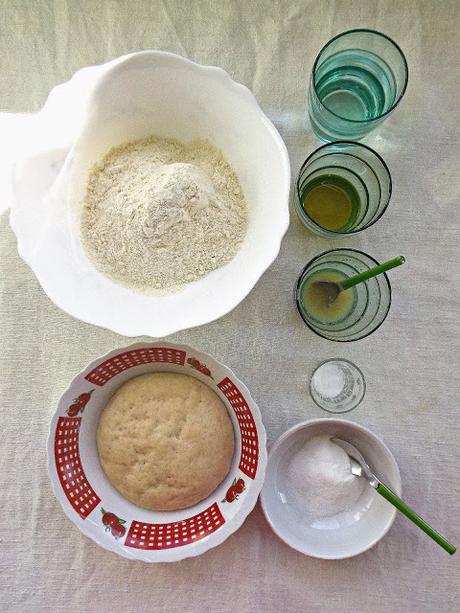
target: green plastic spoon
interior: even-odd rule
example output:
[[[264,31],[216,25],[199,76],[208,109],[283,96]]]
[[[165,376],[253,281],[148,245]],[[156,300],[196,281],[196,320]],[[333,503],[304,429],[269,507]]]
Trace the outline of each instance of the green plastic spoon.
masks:
[[[338,282],[322,281],[318,281],[311,283],[323,291],[324,292],[327,305],[330,306],[335,303],[338,297],[341,292],[378,275],[386,271],[401,265],[405,262],[405,258],[403,256],[399,256],[391,260],[371,268],[368,270]]]
[[[446,551],[451,555],[456,552],[456,547],[450,543],[440,534],[429,525],[407,505],[401,500],[397,494],[379,480],[373,473],[360,452],[354,446],[348,442],[338,438],[332,438],[331,441],[341,447],[348,455],[351,461],[352,473],[357,476],[366,478],[371,486],[375,488],[377,492],[420,528]]]

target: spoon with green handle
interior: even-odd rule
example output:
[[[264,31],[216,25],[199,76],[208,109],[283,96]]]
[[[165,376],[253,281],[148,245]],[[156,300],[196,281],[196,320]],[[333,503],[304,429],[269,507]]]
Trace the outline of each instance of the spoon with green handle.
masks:
[[[401,265],[405,262],[404,256],[400,256],[391,260],[373,267],[368,270],[338,282],[322,281],[315,281],[312,284],[323,292],[325,297],[325,301],[328,306],[333,305],[341,292],[378,275],[386,271]]]
[[[375,488],[377,492],[406,516],[452,556],[456,551],[456,547],[451,544],[441,535],[430,526],[408,506],[399,498],[397,494],[379,480],[373,473],[360,452],[351,444],[344,440],[337,438],[331,438],[331,441],[341,447],[350,457],[352,474],[357,476],[366,478],[370,485]]]

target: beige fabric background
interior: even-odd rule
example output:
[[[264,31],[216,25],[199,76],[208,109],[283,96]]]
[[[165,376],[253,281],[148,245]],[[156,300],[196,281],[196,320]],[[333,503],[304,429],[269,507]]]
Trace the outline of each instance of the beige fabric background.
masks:
[[[383,31],[399,41],[409,60],[410,80],[406,98],[395,114],[366,142],[377,149],[388,162],[394,178],[394,196],[386,216],[364,234],[340,244],[361,248],[381,260],[403,253],[409,263],[392,275],[394,298],[389,318],[375,335],[346,347],[321,340],[303,326],[293,309],[291,289],[300,267],[313,255],[335,244],[305,232],[294,215],[279,257],[241,306],[217,322],[172,337],[211,353],[234,369],[247,383],[260,406],[270,443],[297,421],[324,416],[306,394],[306,379],[318,361],[335,355],[353,359],[364,371],[369,388],[364,403],[349,416],[382,436],[400,462],[405,498],[426,518],[460,546],[459,512],[460,420],[458,362],[460,351],[459,314],[459,162],[460,6],[458,2],[375,1],[157,1],[0,0],[0,111],[37,111],[52,87],[70,77],[78,68],[139,49],[170,49],[199,62],[219,65],[254,92],[264,110],[274,120],[288,146],[294,174],[317,143],[307,128],[305,106],[307,80],[317,50],[335,33],[364,25]],[[72,319],[48,301],[29,268],[17,256],[15,240],[5,212],[0,218],[0,413],[1,417],[0,470],[0,610],[7,612],[142,612],[146,611],[191,612],[378,612],[443,613],[459,611],[460,554],[451,558],[401,516],[384,540],[371,551],[345,562],[316,561],[291,550],[271,533],[258,505],[240,531],[221,546],[200,557],[172,565],[149,566],[116,557],[82,536],[67,519],[52,494],[46,467],[46,440],[50,415],[69,380],[91,360],[130,340]]]

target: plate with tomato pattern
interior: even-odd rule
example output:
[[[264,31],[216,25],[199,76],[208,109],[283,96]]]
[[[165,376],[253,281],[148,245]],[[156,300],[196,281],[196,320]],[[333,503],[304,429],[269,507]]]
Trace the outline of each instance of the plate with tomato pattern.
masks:
[[[83,533],[101,546],[124,557],[149,562],[171,562],[198,555],[220,544],[240,527],[254,506],[263,484],[267,459],[266,454],[266,436],[259,410],[246,387],[231,370],[210,356],[188,346],[160,342],[156,343],[138,343],[122,349],[117,349],[93,362],[73,380],[61,398],[51,423],[48,445],[48,466],[55,493],[66,514]],[[96,432],[101,411],[118,388],[129,379],[150,372],[174,372],[194,376],[215,391],[225,404],[232,422],[235,436],[235,450],[230,470],[226,477],[208,498],[189,508],[170,512],[151,511],[138,507],[124,498],[109,482],[100,464],[96,444]]]

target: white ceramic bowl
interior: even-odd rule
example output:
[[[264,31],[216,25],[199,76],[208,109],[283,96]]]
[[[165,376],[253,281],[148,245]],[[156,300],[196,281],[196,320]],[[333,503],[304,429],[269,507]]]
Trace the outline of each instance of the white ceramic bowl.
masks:
[[[149,562],[169,562],[198,555],[219,544],[240,527],[255,504],[263,483],[266,465],[266,437],[259,411],[248,390],[232,371],[209,356],[186,346],[167,343],[136,344],[114,351],[94,361],[74,379],[62,397],[51,423],[48,445],[48,466],[55,493],[66,514],[84,534],[103,547],[124,557]],[[226,405],[234,427],[235,441],[234,457],[228,475],[207,499],[189,508],[173,512],[153,512],[138,507],[127,500],[111,485],[101,467],[97,452],[96,433],[100,412],[118,387],[130,378],[152,371],[184,373],[195,377],[211,387]],[[228,490],[233,487],[235,480],[241,484],[238,495],[227,497]]]
[[[399,470],[393,455],[380,439],[366,428],[348,421],[332,418],[325,418],[300,423],[283,434],[270,450],[265,482],[261,495],[262,507],[266,517],[274,532],[291,547],[309,556],[326,559],[343,559],[362,553],[377,543],[386,533],[393,523],[396,513],[394,507],[376,493],[370,485],[365,487],[359,499],[351,509],[331,517],[314,519],[309,517],[301,507],[292,492],[287,477],[287,470],[290,462],[297,451],[313,436],[324,435],[336,436],[348,441],[358,448],[378,476],[397,493],[401,494],[401,482]]]
[[[262,274],[276,258],[289,222],[290,165],[286,148],[276,129],[262,111],[251,92],[220,68],[200,65],[174,54],[156,51],[146,51],[125,56],[103,65],[82,70],[69,81],[52,91],[47,103],[30,124],[30,149],[16,165],[11,206],[11,225],[17,236],[19,254],[31,267],[48,296],[62,309],[77,318],[127,336],[148,335],[158,337],[212,321],[230,311],[248,294]],[[97,271],[82,249],[79,232],[80,211],[91,166],[113,146],[154,134],[186,141],[204,137],[221,150],[237,172],[248,204],[248,231],[239,252],[229,264],[188,285],[181,291],[165,296],[144,295],[116,284]]]

